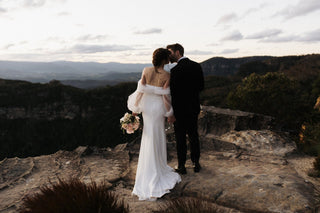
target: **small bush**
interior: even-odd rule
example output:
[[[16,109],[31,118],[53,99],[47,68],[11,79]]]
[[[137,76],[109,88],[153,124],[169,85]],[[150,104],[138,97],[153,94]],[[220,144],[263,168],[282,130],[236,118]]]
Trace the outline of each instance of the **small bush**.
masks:
[[[218,212],[216,206],[212,203],[208,201],[202,200],[198,198],[180,198],[173,200],[166,203],[162,206],[161,205],[160,210],[155,212],[156,213],[214,213]]]
[[[316,172],[316,176],[319,177],[320,177],[320,155],[315,159],[314,164],[314,168]]]
[[[59,183],[54,184],[51,183],[51,187],[45,186],[41,188],[41,192],[34,195],[27,196],[24,200],[22,207],[19,212],[22,213],[96,213],[125,213],[129,212],[128,207],[118,196],[108,190],[107,186],[103,182],[100,186],[93,182],[89,186],[77,179],[72,179],[69,181],[63,181],[59,179]]]
[[[317,123],[306,123],[302,125],[300,134],[299,135],[300,139],[298,145],[299,149],[306,153],[310,155],[314,155],[315,156],[320,155],[320,122],[315,122]]]

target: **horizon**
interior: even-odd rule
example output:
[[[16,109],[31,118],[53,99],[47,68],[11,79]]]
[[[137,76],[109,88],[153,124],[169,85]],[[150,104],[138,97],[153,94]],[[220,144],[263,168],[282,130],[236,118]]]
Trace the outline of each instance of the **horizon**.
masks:
[[[63,62],[82,63],[90,63],[109,64],[113,63],[118,64],[138,64],[136,65],[143,64],[151,64],[152,66],[152,63],[145,62],[137,63],[134,62],[132,63],[111,61],[109,62],[105,62],[87,61],[68,61],[64,60],[48,61],[28,61],[18,60],[20,61],[14,60],[1,60],[0,58],[0,62],[19,62],[26,63],[48,63]],[[283,55],[279,56],[269,55],[253,55],[245,56],[233,57],[215,56],[212,57],[199,62],[200,63],[202,63],[213,58],[217,58],[234,59],[246,58],[255,57],[286,57],[299,56],[316,55],[320,55],[320,53],[306,53],[308,54],[294,55]]]
[[[66,61],[79,62],[113,63],[151,63],[153,51],[157,48],[164,47],[168,44],[179,43],[185,47],[185,56],[197,62],[202,62],[214,57],[237,58],[256,56],[272,56],[276,57],[296,55],[320,54],[320,27],[318,23],[320,16],[320,0],[285,0],[281,1],[271,0],[242,1],[232,0],[225,1],[211,0],[202,0],[195,2],[191,0],[162,1],[159,7],[151,1],[143,0],[132,1],[128,0],[110,1],[96,0],[92,1],[82,0],[0,0],[0,23],[3,29],[0,44],[0,60],[7,61],[42,62]]]

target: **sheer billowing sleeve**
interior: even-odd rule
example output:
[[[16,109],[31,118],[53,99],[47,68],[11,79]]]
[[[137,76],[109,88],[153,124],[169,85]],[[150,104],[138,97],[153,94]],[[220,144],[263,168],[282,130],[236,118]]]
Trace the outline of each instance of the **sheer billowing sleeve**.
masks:
[[[142,99],[144,94],[154,94],[159,96],[162,97],[163,102],[165,110],[164,115],[165,117],[169,117],[173,115],[173,111],[171,103],[171,100],[170,89],[168,88],[157,87],[148,85],[144,85],[142,84],[142,80],[139,80],[137,88],[135,92],[131,94],[128,98],[127,105],[128,109],[133,112],[138,114],[142,112],[144,110],[141,106],[146,104],[142,104]]]
[[[165,116],[165,117],[169,117],[173,115],[173,109],[171,103],[171,95],[169,94],[165,94],[167,95],[163,95],[163,99],[166,111]]]
[[[138,83],[138,85],[136,91],[129,96],[127,102],[127,106],[129,110],[133,112],[138,114],[141,113],[141,104],[140,104],[143,94],[143,85],[141,83],[141,79]]]
[[[173,111],[171,103],[171,101],[170,88],[160,88],[162,89],[157,89],[155,90],[155,94],[160,95],[162,95],[162,97],[164,104],[165,108],[165,112],[164,116],[167,117],[169,117],[173,115]]]

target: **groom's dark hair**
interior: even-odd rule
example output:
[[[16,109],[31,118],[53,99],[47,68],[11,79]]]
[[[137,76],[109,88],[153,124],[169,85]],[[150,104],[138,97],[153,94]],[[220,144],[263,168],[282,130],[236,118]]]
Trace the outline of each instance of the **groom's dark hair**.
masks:
[[[177,43],[175,44],[167,45],[167,49],[170,49],[174,51],[174,52],[178,50],[181,56],[185,55],[184,54],[184,50],[183,46]]]

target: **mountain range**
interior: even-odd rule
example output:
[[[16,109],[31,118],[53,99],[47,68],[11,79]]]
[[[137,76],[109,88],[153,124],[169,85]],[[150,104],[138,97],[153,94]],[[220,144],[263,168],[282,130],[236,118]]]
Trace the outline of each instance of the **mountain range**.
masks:
[[[133,77],[134,81],[140,72],[139,78],[144,67],[152,65],[150,64],[125,64],[113,62],[107,63],[85,62],[56,61],[54,62],[32,62],[10,61],[0,61],[0,78],[16,80],[24,80],[36,83],[46,83],[52,80],[64,81],[69,80],[66,82],[81,81],[103,81],[109,83],[123,81],[129,81]]]
[[[107,85],[114,85],[120,82],[136,81],[140,78],[143,68],[147,66],[152,66],[152,64],[128,64],[112,62],[108,63],[86,62],[54,61],[56,62],[32,62],[10,61],[0,61],[0,78],[4,79],[21,80],[29,81],[35,83],[46,83],[53,80],[57,80],[66,85],[69,85],[80,88],[94,88]],[[261,62],[269,60],[274,60],[278,58],[282,61],[284,57],[262,56],[252,56],[248,57],[234,58],[214,57],[200,63],[203,69],[204,76],[230,76],[234,75],[238,72],[241,65],[247,64],[251,62]],[[293,56],[287,56],[291,62]]]

